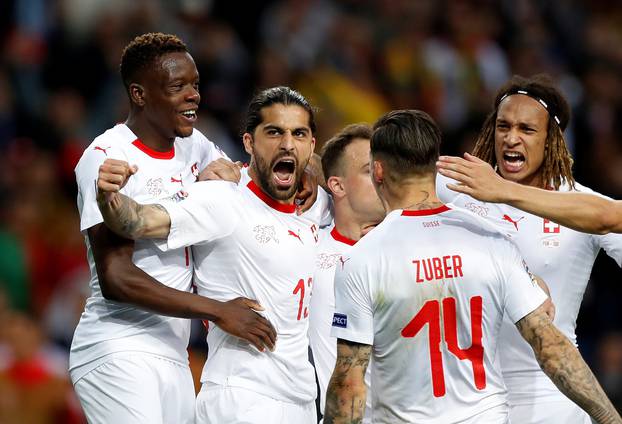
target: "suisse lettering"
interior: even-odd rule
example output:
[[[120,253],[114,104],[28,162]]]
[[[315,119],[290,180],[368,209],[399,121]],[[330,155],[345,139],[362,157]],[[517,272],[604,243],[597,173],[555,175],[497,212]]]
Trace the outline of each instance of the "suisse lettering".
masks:
[[[415,267],[416,282],[421,283],[429,281],[448,279],[460,277],[463,277],[462,264],[462,260],[460,255],[447,255],[447,256],[418,259],[412,261]]]

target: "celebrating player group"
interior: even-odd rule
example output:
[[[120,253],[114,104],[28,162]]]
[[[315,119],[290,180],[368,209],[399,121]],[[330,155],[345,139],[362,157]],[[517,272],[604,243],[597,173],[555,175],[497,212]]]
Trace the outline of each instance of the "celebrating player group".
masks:
[[[590,191],[574,180],[563,134],[570,115],[567,102],[547,77],[514,78],[500,89],[471,156],[439,158],[441,135],[436,123],[422,110],[397,110],[386,113],[373,124],[350,124],[323,144],[320,161],[314,155],[316,131],[314,108],[304,96],[287,86],[260,90],[248,105],[241,143],[251,158],[247,168],[237,165],[195,128],[200,98],[197,68],[184,43],[175,35],[151,33],[138,36],[123,50],[120,72],[130,103],[128,119],[95,138],[76,166],[79,209],[91,273],[91,294],[75,332],[70,355],[70,376],[89,423],[209,424],[420,423],[622,423],[621,418],[576,348],[575,323],[594,260],[601,247],[622,266],[622,218],[620,204]],[[200,393],[196,394],[186,351],[192,318],[209,322]]]

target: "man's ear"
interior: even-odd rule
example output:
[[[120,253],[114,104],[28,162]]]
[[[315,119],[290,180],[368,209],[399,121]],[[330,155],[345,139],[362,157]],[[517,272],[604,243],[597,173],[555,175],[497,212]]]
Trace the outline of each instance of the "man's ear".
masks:
[[[144,87],[140,84],[136,83],[131,83],[129,87],[129,93],[131,101],[135,104],[141,107],[145,106],[145,91]]]
[[[330,176],[326,182],[328,188],[331,194],[335,197],[343,197],[347,194],[341,178],[336,176]]]
[[[383,183],[384,179],[384,170],[382,162],[381,162],[377,160],[373,160],[372,165],[372,177],[373,181],[376,185],[380,185]]]
[[[253,151],[254,141],[252,135],[249,133],[244,133],[242,138],[244,146],[246,153],[247,153],[252,156],[253,155]]]

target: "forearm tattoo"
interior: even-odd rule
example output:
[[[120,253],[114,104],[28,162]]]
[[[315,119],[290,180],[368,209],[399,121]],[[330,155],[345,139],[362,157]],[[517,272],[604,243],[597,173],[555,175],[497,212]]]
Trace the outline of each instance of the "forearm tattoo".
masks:
[[[542,369],[562,392],[592,416],[599,423],[622,423],[622,419],[611,403],[579,352],[572,344],[552,323],[544,311],[539,308],[516,323],[518,329],[525,339],[529,342]]]
[[[143,205],[126,196],[119,193],[113,201],[108,204],[100,204],[100,208],[106,225],[118,234],[124,237],[134,239],[140,238],[147,226],[147,218],[150,214],[159,213],[167,213],[165,208],[158,204]]]
[[[334,371],[327,390],[324,424],[348,424],[361,423],[364,415],[366,396],[364,378],[369,362],[371,354],[371,346],[347,341],[340,339],[338,343],[338,355]]]

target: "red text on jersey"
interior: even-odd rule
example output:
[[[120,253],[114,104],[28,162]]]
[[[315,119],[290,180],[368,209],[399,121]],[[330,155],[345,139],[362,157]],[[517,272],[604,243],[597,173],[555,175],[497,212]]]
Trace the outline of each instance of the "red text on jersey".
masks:
[[[471,320],[471,346],[467,349],[460,348],[458,344],[456,308],[456,299],[452,297],[442,299],[444,339],[448,350],[460,360],[468,360],[472,366],[474,383],[477,390],[483,390],[486,386],[486,377],[484,365],[484,349],[482,345],[482,321],[483,309],[481,296],[475,296],[470,299]],[[409,338],[414,337],[418,334],[425,324],[428,324],[428,332],[431,376],[434,397],[442,397],[446,394],[443,360],[441,349],[441,319],[440,304],[438,300],[428,300],[401,332],[402,337]]]
[[[411,262],[415,265],[416,282],[421,283],[434,280],[440,280],[458,277],[463,277],[462,264],[462,260],[460,255],[446,255],[446,256],[421,259],[416,259]]]

